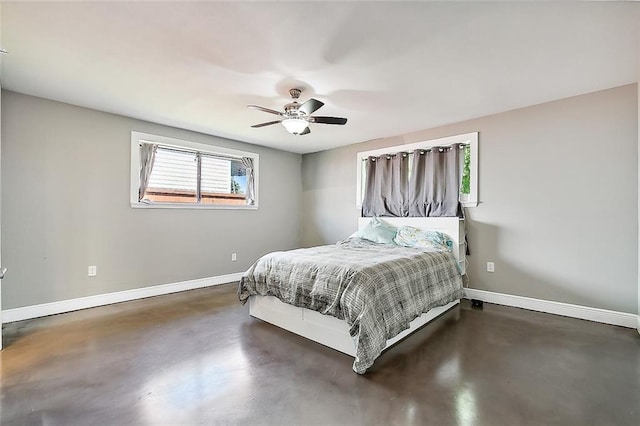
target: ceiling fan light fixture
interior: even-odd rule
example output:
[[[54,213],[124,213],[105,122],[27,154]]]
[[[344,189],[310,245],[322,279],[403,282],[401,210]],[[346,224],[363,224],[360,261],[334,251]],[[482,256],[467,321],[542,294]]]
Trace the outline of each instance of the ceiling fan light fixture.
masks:
[[[307,128],[309,123],[305,120],[301,118],[288,118],[281,122],[288,132],[295,135],[300,134]]]

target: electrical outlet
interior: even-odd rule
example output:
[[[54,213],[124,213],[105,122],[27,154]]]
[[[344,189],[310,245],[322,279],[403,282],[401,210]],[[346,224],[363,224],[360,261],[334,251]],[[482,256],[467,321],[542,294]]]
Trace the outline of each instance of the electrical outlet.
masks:
[[[97,274],[97,266],[93,265],[89,266],[88,267],[88,276],[91,277],[96,276]]]
[[[236,253],[232,253],[231,255],[231,259],[233,262],[237,261],[237,255]]]
[[[487,272],[493,273],[494,271],[495,273],[495,267],[494,262],[487,262]]]

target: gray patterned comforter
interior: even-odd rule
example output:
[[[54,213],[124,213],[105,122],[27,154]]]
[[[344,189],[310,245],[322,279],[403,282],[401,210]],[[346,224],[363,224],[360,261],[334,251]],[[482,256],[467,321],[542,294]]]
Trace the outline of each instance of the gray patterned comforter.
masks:
[[[452,254],[447,252],[426,252],[392,245],[376,244],[363,239],[353,238],[336,244],[267,254],[254,263],[242,277],[238,290],[239,299],[244,304],[251,295],[271,295],[288,304],[313,310],[345,320],[350,327],[350,333],[354,341],[356,352],[353,370],[362,375],[374,362],[386,345],[386,341],[408,328],[411,321],[431,308],[444,305],[462,297],[462,280]]]

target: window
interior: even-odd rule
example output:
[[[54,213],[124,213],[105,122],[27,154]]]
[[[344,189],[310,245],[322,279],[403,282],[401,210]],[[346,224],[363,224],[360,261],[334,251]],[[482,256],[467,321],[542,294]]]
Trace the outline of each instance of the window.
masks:
[[[361,152],[357,153],[357,204],[358,208],[362,207],[362,202],[364,195],[364,187],[366,180],[366,167],[364,167],[364,160],[371,156],[377,156],[399,152],[409,152],[419,149],[427,149],[433,147],[443,147],[458,143],[464,145],[464,156],[461,156],[461,176],[460,201],[464,207],[476,207],[478,203],[478,133],[476,132],[409,144],[390,147],[376,150]],[[408,169],[411,170],[411,164]]]
[[[258,158],[257,154],[136,132],[132,132],[131,147],[131,203],[132,207],[180,208],[258,208]]]

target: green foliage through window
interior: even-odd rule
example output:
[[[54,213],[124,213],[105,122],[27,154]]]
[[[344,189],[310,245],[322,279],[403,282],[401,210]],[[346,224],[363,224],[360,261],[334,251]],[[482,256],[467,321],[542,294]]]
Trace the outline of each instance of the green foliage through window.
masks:
[[[231,193],[236,194],[243,192],[241,190],[240,184],[236,181],[234,176],[232,176],[231,179]]]
[[[462,177],[461,192],[463,194],[470,194],[470,170],[471,152],[470,145],[466,145],[464,149],[464,160]]]

